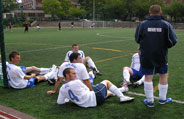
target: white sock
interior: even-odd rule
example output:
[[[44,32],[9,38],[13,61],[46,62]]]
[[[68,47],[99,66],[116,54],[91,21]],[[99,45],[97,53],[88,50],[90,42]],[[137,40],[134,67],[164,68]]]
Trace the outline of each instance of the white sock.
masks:
[[[127,87],[126,89],[124,86],[120,88],[117,88],[121,91],[119,92],[123,92],[122,93],[127,91]]]
[[[159,84],[159,99],[162,100],[166,100],[166,97],[168,89],[168,84],[165,85]]]
[[[145,80],[144,85],[144,90],[146,97],[149,103],[150,102],[154,102],[153,93],[153,83],[151,82],[146,82]]]
[[[51,68],[40,68],[40,75],[43,75],[49,73],[50,69]]]
[[[120,98],[125,96],[120,92],[120,90],[114,85],[112,85],[109,89],[110,91],[118,97]]]
[[[128,70],[126,69],[124,70],[123,71],[123,75],[124,81],[130,82],[130,74]]]
[[[139,84],[140,86],[143,82],[144,83],[145,78],[145,74],[141,79],[137,81]]]
[[[91,58],[87,60],[88,65],[91,67],[96,68],[96,70],[97,70],[96,66]]]
[[[53,79],[55,78],[55,72],[56,74],[55,70],[52,71],[44,75],[46,80]]]

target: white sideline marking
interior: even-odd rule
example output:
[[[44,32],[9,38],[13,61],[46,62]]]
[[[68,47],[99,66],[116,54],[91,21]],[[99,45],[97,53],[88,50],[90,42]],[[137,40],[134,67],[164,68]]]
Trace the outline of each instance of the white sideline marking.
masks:
[[[145,97],[145,95],[140,93],[132,92],[129,91],[125,93],[127,93],[133,95]],[[172,102],[179,103],[180,104],[184,104],[184,101],[176,100],[172,100]],[[159,99],[159,97],[156,97],[154,96],[155,99]]]
[[[109,32],[105,32],[103,33],[99,34],[101,33],[96,33],[97,36],[107,37],[112,38],[118,38],[122,39],[123,38],[127,38],[132,39],[132,37],[119,37],[107,35],[102,35],[105,33],[109,33]],[[110,32],[110,33],[111,33],[112,32]]]
[[[63,46],[59,47],[47,48],[43,49],[31,50],[19,52],[22,53],[27,53],[40,51],[47,50],[52,50],[56,49],[65,48],[72,47],[70,46]],[[102,42],[93,43],[81,44],[77,44],[80,46],[85,46],[97,44],[102,44],[116,42],[121,42],[129,40],[133,40],[131,39],[127,39],[125,40],[117,40]]]

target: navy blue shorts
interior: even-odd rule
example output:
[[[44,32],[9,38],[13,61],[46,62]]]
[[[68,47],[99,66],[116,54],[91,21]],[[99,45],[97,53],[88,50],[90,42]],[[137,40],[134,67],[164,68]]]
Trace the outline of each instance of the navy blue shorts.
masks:
[[[133,72],[133,76],[131,76],[131,79],[136,80],[138,80],[142,78],[143,76],[141,68],[140,71],[134,70],[136,69],[131,68]]]
[[[97,104],[98,105],[102,104],[105,100],[107,95],[107,89],[105,85],[101,83],[98,84],[93,87],[93,91],[95,92]]]
[[[26,88],[34,87],[37,80],[36,78],[29,78],[28,80],[28,84],[27,84]]]
[[[157,73],[162,74],[166,74],[168,71],[168,65],[163,65],[165,66],[151,68],[147,69],[149,68],[142,68],[142,73],[145,75],[152,75]]]

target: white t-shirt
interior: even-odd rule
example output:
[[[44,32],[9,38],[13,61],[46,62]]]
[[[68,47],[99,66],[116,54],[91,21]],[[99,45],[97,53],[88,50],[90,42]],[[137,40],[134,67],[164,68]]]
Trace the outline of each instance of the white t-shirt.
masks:
[[[131,68],[136,69],[134,70],[139,71],[140,67],[140,58],[138,53],[135,53],[132,57],[132,59]]]
[[[69,51],[66,53],[65,60],[65,61],[69,61],[69,57],[73,52],[74,51]],[[82,50],[78,50],[78,52],[81,56],[82,60],[86,59],[85,58],[85,55],[83,51]]]
[[[75,69],[77,75],[77,79],[84,80],[89,79],[89,75],[86,68],[84,64],[80,63],[76,63],[64,62],[65,63],[61,64],[61,67],[60,65],[58,76],[63,78],[64,76],[63,75],[63,71],[67,68],[71,68]]]
[[[7,66],[7,75],[8,81],[10,85],[12,88],[21,89],[26,87],[28,83],[28,82],[29,81],[24,79],[25,74],[24,73],[20,67],[13,64],[8,63]]]
[[[60,89],[57,101],[58,104],[63,104],[67,102],[64,100],[68,99],[72,101],[74,103],[81,107],[95,107],[97,105],[95,92],[94,91],[90,91],[88,87],[85,85],[79,80],[72,80],[74,81],[70,81],[62,85],[62,87]]]

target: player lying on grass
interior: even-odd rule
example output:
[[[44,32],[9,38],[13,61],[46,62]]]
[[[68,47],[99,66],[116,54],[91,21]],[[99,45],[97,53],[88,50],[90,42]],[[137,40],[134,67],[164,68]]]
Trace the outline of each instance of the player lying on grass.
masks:
[[[7,63],[7,75],[8,81],[11,87],[17,89],[21,89],[30,87],[34,87],[36,83],[41,82],[39,81],[45,80],[52,79],[57,77],[57,70],[55,65],[54,64],[50,71],[50,72],[46,73],[48,74],[36,76],[36,74],[34,73],[30,73],[30,75],[28,75],[21,69],[22,68],[16,65],[17,64],[20,62],[20,54],[18,52],[14,51],[10,53],[9,56],[10,63]]]
[[[141,72],[140,61],[139,57],[140,53],[140,49],[138,49],[138,53],[133,54],[132,59],[131,66],[129,67],[123,67],[123,81],[121,85],[121,86],[125,88],[125,92],[128,91],[128,85],[131,84],[130,79],[137,80],[133,85],[135,86],[133,87],[137,87],[144,83],[145,76],[143,76],[143,74]]]
[[[78,53],[72,53],[69,57],[70,62],[65,62],[62,64],[61,65],[59,69],[58,76],[58,78],[55,84],[54,89],[54,90],[47,91],[47,94],[51,94],[56,93],[59,86],[62,80],[64,79],[63,72],[66,68],[74,68],[76,70],[77,74],[77,78],[81,80],[91,91],[92,89],[91,83],[89,79],[92,79],[92,83],[93,82],[93,78],[95,77],[90,77],[85,66],[82,62],[82,58],[80,54]]]
[[[68,62],[69,62],[69,56],[73,53],[79,53],[81,55],[83,64],[87,67],[88,67],[93,71],[95,75],[97,75],[101,76],[102,75],[97,68],[95,64],[91,58],[92,57],[87,56],[86,58],[84,52],[81,50],[79,50],[79,46],[77,44],[73,44],[72,46],[72,50],[68,51],[66,54],[65,60],[63,61]]]
[[[59,95],[57,101],[58,104],[63,104],[69,101],[69,100],[81,107],[87,108],[88,107],[95,107],[98,105],[102,104],[108,96],[112,95],[112,93],[118,97],[120,98],[120,102],[129,102],[134,100],[134,98],[126,96],[123,95],[116,86],[109,81],[107,80],[105,80],[98,84],[93,87],[93,91],[90,91],[88,87],[81,82],[81,81],[76,79],[77,75],[75,70],[71,68],[66,68],[63,72],[63,74],[65,78],[66,83],[62,85],[61,89],[60,87]]]

